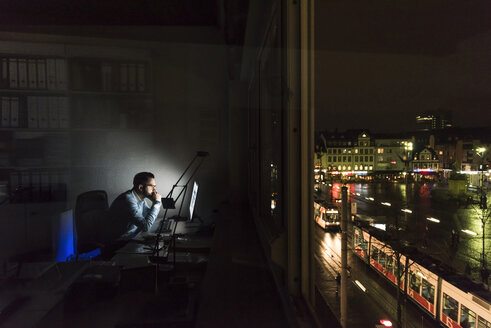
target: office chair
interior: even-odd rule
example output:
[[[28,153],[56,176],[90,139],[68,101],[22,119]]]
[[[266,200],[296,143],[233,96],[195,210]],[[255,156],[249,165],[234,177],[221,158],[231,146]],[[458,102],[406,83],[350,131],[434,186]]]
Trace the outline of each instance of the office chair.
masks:
[[[104,234],[105,228],[104,224],[108,210],[108,202],[107,193],[103,190],[93,190],[78,195],[76,201],[74,214],[76,246],[76,259],[86,258],[89,259],[101,254],[104,248]]]

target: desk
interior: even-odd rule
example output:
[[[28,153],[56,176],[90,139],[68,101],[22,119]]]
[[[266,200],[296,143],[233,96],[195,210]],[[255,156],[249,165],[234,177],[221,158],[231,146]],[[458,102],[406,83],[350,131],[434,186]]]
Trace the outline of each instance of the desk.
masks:
[[[193,236],[199,229],[199,225],[182,222],[180,223],[171,221],[171,225],[172,231],[175,224],[177,224],[175,238],[175,252],[171,249],[172,235],[167,232],[162,234],[162,240],[159,244],[159,251],[158,256],[168,258],[169,262],[174,262],[174,253],[176,263],[197,264],[205,264],[208,260],[207,254],[211,244],[211,240],[210,236]],[[124,269],[142,268],[143,267],[153,265],[149,260],[149,256],[153,255],[153,248],[155,244],[156,231],[158,230],[162,218],[158,218],[153,224],[149,232],[141,232],[132,240],[116,251],[116,253],[110,260]],[[169,266],[163,265],[159,270],[168,270]]]

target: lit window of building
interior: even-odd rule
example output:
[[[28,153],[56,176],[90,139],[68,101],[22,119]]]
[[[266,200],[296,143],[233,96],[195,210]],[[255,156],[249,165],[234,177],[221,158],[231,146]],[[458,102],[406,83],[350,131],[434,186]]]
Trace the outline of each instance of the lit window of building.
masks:
[[[358,148],[357,150],[356,148],[354,151],[355,154],[358,154],[359,152]]]
[[[384,153],[384,149],[382,148],[378,148],[377,151],[377,153],[382,154]]]
[[[355,170],[358,170],[358,165],[355,165]]]
[[[346,166],[343,166],[343,170],[346,170]]]

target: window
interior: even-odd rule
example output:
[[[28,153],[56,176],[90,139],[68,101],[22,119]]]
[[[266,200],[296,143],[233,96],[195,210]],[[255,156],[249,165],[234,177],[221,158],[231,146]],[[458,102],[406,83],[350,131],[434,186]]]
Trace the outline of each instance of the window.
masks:
[[[402,283],[404,280],[405,274],[404,276],[405,270],[405,265],[401,262],[399,262],[400,268],[399,270],[400,280]],[[397,272],[394,273],[396,273],[396,278],[397,276]],[[397,268],[395,268],[396,270],[397,271]]]
[[[358,165],[355,165],[355,170],[358,170]]]
[[[457,322],[458,318],[458,309],[459,305],[457,301],[444,293],[443,294],[443,307],[442,312],[447,316],[456,322]]]
[[[331,162],[331,156],[328,156],[327,159],[328,162]]]
[[[368,160],[369,156],[365,156],[365,162],[366,162],[370,161]]]
[[[332,153],[332,149],[328,149],[327,152],[327,154],[331,154]]]
[[[373,149],[372,147],[369,151],[370,154],[373,154]]]
[[[412,289],[419,294],[420,292],[421,281],[421,277],[411,271],[410,274],[409,285],[411,289]]]
[[[422,295],[429,303],[433,304],[434,302],[435,289],[433,285],[429,283],[426,279],[423,279],[422,282]]]
[[[491,323],[484,319],[485,318],[479,317],[479,323],[478,328],[491,328]]]
[[[358,160],[358,156],[353,157],[356,159],[354,159],[356,163]]]
[[[460,325],[464,328],[466,328],[475,327],[476,323],[476,316],[475,312],[472,311],[467,308],[463,305],[461,305],[461,312]]]
[[[386,266],[386,255],[382,250],[379,254],[379,264],[383,267],[385,268]]]
[[[356,148],[354,151],[355,154],[358,154],[359,152],[358,148],[357,150]]]
[[[346,162],[346,156],[341,157],[343,158],[343,162]]]
[[[372,245],[371,253],[371,257],[374,261],[378,262],[378,256],[379,252],[378,248],[377,248],[373,246]]]
[[[351,156],[348,156],[348,162],[351,162]]]
[[[392,256],[387,255],[386,262],[386,268],[388,271],[388,272],[392,274],[393,272],[393,260]]]
[[[338,162],[341,162],[342,160],[342,156],[338,156]]]
[[[373,162],[373,156],[370,156],[369,159],[370,162]]]
[[[382,148],[378,148],[377,151],[378,154],[383,154],[384,153],[384,149]]]
[[[334,154],[337,154],[337,149],[332,149],[332,153]]]

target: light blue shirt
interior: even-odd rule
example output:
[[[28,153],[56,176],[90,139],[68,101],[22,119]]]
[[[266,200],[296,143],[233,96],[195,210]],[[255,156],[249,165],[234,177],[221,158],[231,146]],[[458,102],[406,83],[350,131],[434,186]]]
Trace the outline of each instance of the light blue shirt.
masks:
[[[111,224],[108,228],[108,235],[111,240],[128,240],[132,238],[138,233],[142,231],[145,232],[149,230],[153,224],[160,210],[161,205],[160,202],[153,203],[151,207],[132,190],[128,190],[120,195],[114,200],[109,209],[109,216]]]

